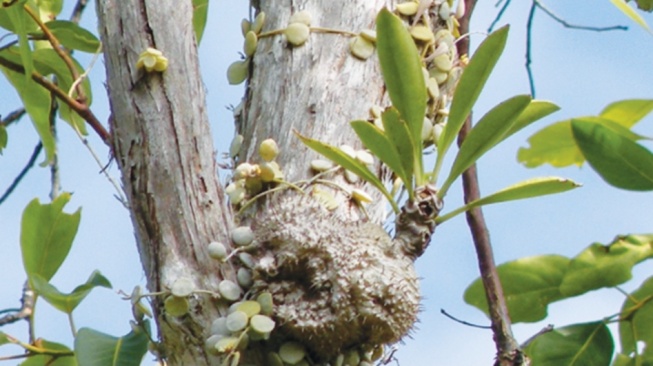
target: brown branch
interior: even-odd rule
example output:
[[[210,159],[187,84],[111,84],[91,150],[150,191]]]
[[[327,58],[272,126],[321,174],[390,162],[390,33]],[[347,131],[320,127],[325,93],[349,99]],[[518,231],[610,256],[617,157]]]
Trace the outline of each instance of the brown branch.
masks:
[[[26,5],[25,4],[24,9],[37,24],[40,28],[58,56],[64,61],[71,74],[73,81],[78,80],[80,76],[74,63],[67,52],[63,48],[58,40],[41,20],[38,14],[33,11],[30,6]],[[83,102],[87,99],[79,83],[76,88],[78,99]]]
[[[474,241],[482,281],[486,294],[490,319],[497,351],[497,359],[495,365],[502,366],[524,365],[525,359],[512,333],[510,320],[501,283],[497,272],[488,231],[481,208],[475,208],[466,212],[467,221]],[[478,178],[475,164],[464,172],[462,177],[465,203],[470,202],[480,198],[480,192]],[[460,22],[460,33],[465,34],[469,32],[469,21],[477,0],[465,0],[467,12]],[[459,133],[458,145],[462,143],[471,129],[471,113]],[[457,43],[459,54],[469,54],[469,38],[467,37]]]
[[[4,193],[0,198],[0,206],[7,199],[19,184],[33,166],[35,163],[43,147],[40,141],[35,147],[31,156],[29,160],[7,189],[6,189]],[[2,325],[2,319],[0,319],[0,325]]]
[[[104,128],[100,122],[86,104],[72,98],[64,91],[55,84],[50,81],[34,69],[32,72],[32,79],[52,93],[57,96],[60,100],[66,104],[88,123],[99,136],[107,146],[111,147],[111,136],[108,131]],[[0,57],[0,65],[19,73],[24,74],[25,70],[23,66],[12,62],[4,58]]]
[[[18,121],[24,116],[26,112],[24,108],[20,108],[13,111],[3,119],[0,120],[0,125],[7,127],[11,124]]]

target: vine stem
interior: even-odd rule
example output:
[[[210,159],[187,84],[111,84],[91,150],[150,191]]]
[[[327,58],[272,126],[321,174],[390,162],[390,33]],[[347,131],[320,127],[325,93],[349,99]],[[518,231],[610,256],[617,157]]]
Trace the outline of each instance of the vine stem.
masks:
[[[481,209],[477,207],[466,212],[466,217],[473,239],[477,255],[478,263],[482,281],[486,294],[492,330],[497,351],[496,366],[506,366],[527,365],[528,363],[513,335],[511,328],[511,322],[502,288],[494,260],[489,234]],[[475,164],[464,172],[462,177],[464,194],[464,199],[466,204],[480,198],[480,192],[476,166]],[[477,0],[465,0],[467,12],[460,20],[460,33],[465,34],[469,32],[469,22]],[[471,129],[471,113],[459,133],[458,144],[461,145]],[[460,55],[469,54],[469,38],[467,37],[456,44]]]

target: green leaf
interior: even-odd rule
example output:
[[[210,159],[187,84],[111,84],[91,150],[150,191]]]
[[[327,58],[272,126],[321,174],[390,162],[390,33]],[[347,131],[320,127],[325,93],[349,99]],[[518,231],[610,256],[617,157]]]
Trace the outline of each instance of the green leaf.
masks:
[[[49,303],[57,309],[65,313],[70,314],[90,292],[93,288],[98,287],[112,288],[111,283],[98,271],[94,271],[85,283],[77,287],[69,294],[62,293],[45,279],[38,274],[33,274],[31,278],[33,287],[37,294],[45,299]]]
[[[6,129],[4,125],[2,124],[0,124],[0,155],[2,155],[2,152],[5,147],[6,149],[7,143],[8,145],[8,134]]]
[[[482,155],[493,147],[503,139],[505,135],[511,128],[513,124],[520,115],[527,107],[532,99],[527,95],[520,95],[509,99],[496,106],[484,115],[479,121],[471,130],[462,144],[447,178],[438,193],[439,197],[443,197],[446,193],[451,185],[466,169],[477,161]]]
[[[645,11],[649,12],[653,11],[653,0],[635,0],[637,4],[639,9]]]
[[[632,278],[631,270],[634,265],[646,259],[653,257],[653,236],[645,240],[640,240],[636,237],[620,237],[607,246],[597,243],[591,245],[572,260],[560,286],[561,293],[566,297],[572,297],[593,290],[605,287],[613,287],[626,282]]]
[[[2,345],[6,344],[11,343],[6,333],[2,332],[0,332],[0,345]]]
[[[390,140],[389,136],[373,124],[366,121],[352,121],[350,124],[364,145],[369,150],[384,163],[398,176],[406,183],[406,186],[410,193],[412,190],[410,183],[412,179],[410,175],[406,172],[402,163],[402,157],[394,144]],[[412,146],[410,146],[409,151],[412,155]]]
[[[200,44],[206,24],[207,20],[208,8],[209,0],[192,0],[193,12],[193,26],[196,40],[198,45]]]
[[[401,117],[407,124],[413,142],[421,141],[421,132],[425,114],[427,93],[422,70],[422,65],[417,48],[413,40],[401,19],[384,7],[377,16],[377,49],[383,77],[390,98],[394,107],[398,110]],[[421,184],[422,162],[421,157],[422,145],[417,143],[413,146],[416,165],[415,169],[419,172],[417,184]]]
[[[30,79],[26,79],[24,75],[14,72],[1,66],[0,69],[17,91],[32,122],[40,138],[46,153],[46,159],[41,165],[47,165],[53,161],[55,149],[55,141],[50,128],[51,95],[43,88]]]
[[[90,53],[98,52],[101,44],[99,40],[94,34],[74,23],[70,21],[58,20],[53,20],[45,23],[46,26],[63,46],[69,49]],[[38,37],[43,37],[43,33],[40,31],[31,34]]]
[[[108,335],[89,328],[81,328],[75,338],[75,353],[78,363],[85,366],[139,366],[144,355],[147,351],[148,342],[149,342],[147,335],[141,328],[134,330],[124,336],[119,338]]]
[[[447,122],[444,127],[441,135],[437,144],[437,153],[436,166],[434,170],[434,176],[437,177],[445,155],[452,144],[479,96],[485,84],[504,49],[506,43],[509,27],[505,26],[492,33],[481,43],[463,72],[456,88],[451,105]]]
[[[413,182],[411,178],[416,177],[416,181],[420,179],[422,166],[421,163],[422,155],[418,148],[416,157],[414,145],[420,145],[420,140],[415,140],[411,137],[411,133],[405,121],[401,119],[400,115],[394,107],[386,109],[383,113],[381,117],[385,132],[398,152],[401,163],[406,174],[406,179],[402,178],[405,186],[411,199],[413,198],[413,184],[420,184],[419,181]]]
[[[564,167],[574,164],[578,166],[582,165],[585,160],[582,154],[575,143],[571,130],[570,120],[566,120],[555,123],[544,128],[532,135],[528,140],[530,147],[526,148],[520,148],[517,155],[518,161],[530,169],[541,165],[547,163],[555,167]]]
[[[449,213],[439,216],[435,222],[439,224],[455,216],[472,208],[491,204],[536,197],[563,192],[579,187],[580,185],[570,180],[556,177],[542,177],[540,178],[535,178],[523,181],[503,189],[490,195],[471,202]]]
[[[650,33],[652,32],[645,20],[632,8],[623,0],[610,0],[612,4],[624,14],[639,25]]]
[[[558,289],[570,260],[565,257],[557,255],[546,255],[533,257],[523,258],[500,265],[497,269],[503,288],[510,316],[513,322],[535,322],[546,318],[548,304],[564,297]],[[481,280],[477,279],[465,291],[464,300],[469,304],[488,314],[485,292]]]
[[[49,18],[50,19],[54,19],[61,11],[63,7],[63,0],[37,0],[37,4],[39,8],[41,19]]]
[[[59,353],[64,355],[37,354],[29,357],[24,362],[20,363],[20,366],[77,366],[78,364],[76,359],[69,348],[61,344],[44,340],[40,340],[40,344],[41,348],[50,353]]]
[[[653,364],[653,327],[650,326],[653,322],[653,301],[650,300],[653,296],[653,277],[650,277],[644,281],[640,287],[629,295],[624,302],[621,309],[622,315],[619,324],[619,330],[621,349],[621,353],[626,355],[637,354],[638,352],[637,342],[644,342],[646,346],[638,358],[648,361],[648,363],[640,363],[637,365],[648,365]]]
[[[531,366],[585,366],[589,365],[596,366],[609,366],[614,348],[614,343],[610,331],[603,322],[593,322],[591,323],[576,324],[556,329],[538,336],[535,340],[526,347],[525,351],[531,360]]]
[[[598,174],[608,183],[616,187],[629,190],[642,191],[653,190],[653,154],[645,148],[635,142],[630,138],[626,137],[603,125],[589,120],[572,119],[571,125],[574,138],[587,161]]]
[[[605,107],[600,114],[600,117],[611,120],[627,128],[630,128],[651,112],[653,109],[653,100],[647,99],[633,99],[631,100],[625,100],[614,102]]]
[[[68,254],[77,231],[81,216],[80,209],[73,214],[64,213],[63,208],[70,198],[70,194],[62,193],[51,204],[41,204],[38,199],[32,200],[25,209],[22,216],[20,241],[24,267],[29,278],[36,274],[42,276],[45,280],[49,281],[59,268]]]
[[[503,137],[505,139],[531,124],[561,109],[556,105],[547,101],[531,100],[530,104],[524,110]]]
[[[370,171],[366,165],[351,157],[338,148],[321,142],[316,140],[305,137],[296,132],[295,133],[299,139],[308,147],[346,169],[354,173],[378,189],[388,200],[394,209],[395,213],[399,212],[399,208],[391,195],[380,180],[374,173]]]
[[[29,20],[26,16],[27,15],[24,9],[25,6],[31,6],[24,1],[18,1],[7,8],[7,14],[12,22],[13,27],[19,41],[19,48],[22,62],[21,63],[25,70],[25,74],[23,77],[29,82],[31,82],[31,74],[33,70],[32,52],[27,35]]]

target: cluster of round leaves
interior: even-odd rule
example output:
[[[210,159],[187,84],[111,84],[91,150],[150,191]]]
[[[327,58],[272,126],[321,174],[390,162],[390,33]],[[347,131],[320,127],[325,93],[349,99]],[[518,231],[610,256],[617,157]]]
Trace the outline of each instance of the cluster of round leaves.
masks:
[[[284,176],[279,165],[275,160],[279,152],[278,146],[274,140],[270,139],[266,139],[259,145],[259,155],[264,162],[257,164],[253,164],[246,162],[240,163],[234,170],[232,181],[225,189],[232,205],[239,205],[246,198],[251,197],[261,192],[266,184],[273,184],[284,180]],[[232,158],[236,157],[242,143],[243,139],[241,135],[237,135],[232,142],[230,149],[230,154]]]
[[[244,37],[243,53],[245,57],[243,60],[236,61],[230,65],[227,71],[228,82],[233,85],[239,84],[245,81],[249,75],[250,63],[253,56],[257,48],[259,35],[260,35],[265,21],[265,12],[260,12],[252,23],[245,19],[243,19],[241,23],[241,30]]]

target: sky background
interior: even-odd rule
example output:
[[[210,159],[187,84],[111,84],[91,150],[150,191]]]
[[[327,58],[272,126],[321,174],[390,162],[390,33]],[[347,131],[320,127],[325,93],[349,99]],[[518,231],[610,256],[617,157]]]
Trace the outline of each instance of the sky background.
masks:
[[[592,242],[609,243],[617,234],[652,233],[653,194],[621,191],[608,186],[589,167],[557,169],[546,166],[528,170],[516,161],[516,153],[530,135],[549,123],[576,116],[597,114],[612,101],[634,98],[653,98],[653,75],[651,71],[653,36],[631,22],[606,0],[550,1],[544,4],[569,23],[595,26],[628,25],[629,31],[593,32],[566,29],[538,10],[533,30],[533,66],[537,98],[554,101],[562,110],[515,135],[479,160],[479,172],[482,193],[488,194],[526,178],[554,175],[570,178],[583,184],[582,188],[555,196],[491,206],[484,209],[498,264],[527,256],[553,253],[574,256]],[[89,327],[117,336],[129,332],[130,304],[119,297],[115,290],[130,292],[135,285],[144,285],[144,275],[139,262],[129,214],[113,196],[115,192],[83,145],[67,125],[60,123],[59,128],[59,155],[63,190],[74,193],[66,211],[71,212],[82,206],[82,221],[69,257],[51,282],[66,293],[85,281],[93,270],[98,269],[113,283],[114,290],[96,289],[79,307],[74,314],[77,327]],[[402,365],[492,365],[495,351],[491,331],[459,325],[440,314],[440,309],[471,323],[488,324],[486,317],[479,311],[465,304],[462,298],[464,290],[478,275],[475,252],[464,217],[460,216],[438,227],[428,251],[416,263],[418,273],[422,277],[423,309],[415,331],[400,344],[395,355]],[[216,147],[220,153],[226,150],[233,135],[232,116],[225,106],[238,104],[242,96],[242,86],[229,86],[225,76],[228,65],[237,59],[242,46],[239,21],[248,15],[246,1],[211,2],[208,22],[200,52],[209,113]],[[0,309],[18,307],[25,276],[19,252],[19,232],[22,209],[36,196],[43,202],[49,201],[49,170],[35,166],[0,210]],[[499,24],[511,24],[508,44],[474,111],[477,117],[507,97],[530,92],[524,63],[526,24],[530,1],[513,1]],[[571,300],[555,303],[549,307],[549,318],[539,323],[514,326],[515,335],[521,343],[549,323],[557,326],[600,319],[618,312],[624,297],[614,290],[600,290]],[[28,119],[9,127],[9,145],[0,158],[0,193],[6,188],[26,163],[38,139]],[[37,305],[36,332],[39,337],[73,346],[66,317],[41,300]],[[103,83],[105,76],[102,62],[98,62],[91,73],[94,90],[93,112],[102,120],[108,120],[109,109]],[[494,1],[480,1],[472,20],[472,32],[485,32],[498,12]],[[4,116],[21,105],[10,86],[0,80],[0,114]],[[653,271],[653,265],[646,261],[635,268],[635,279],[622,287],[632,291]],[[445,212],[459,206],[463,200],[458,181],[445,200]],[[85,13],[83,24],[87,29],[97,29],[92,1]],[[2,327],[3,332],[25,338],[25,323]],[[106,162],[108,154],[102,143],[92,134],[89,141]],[[650,136],[652,118],[648,116],[634,130]],[[2,346],[0,355],[21,353],[18,347]],[[475,33],[472,37],[473,48],[478,45],[484,35]],[[73,2],[67,0],[62,19],[67,17]],[[109,172],[119,182],[120,177],[114,163]],[[153,357],[147,355],[142,365],[154,364]],[[82,65],[87,65],[91,58],[79,56]],[[647,14],[644,18],[653,25],[653,17]],[[0,364],[14,365],[16,360]]]

